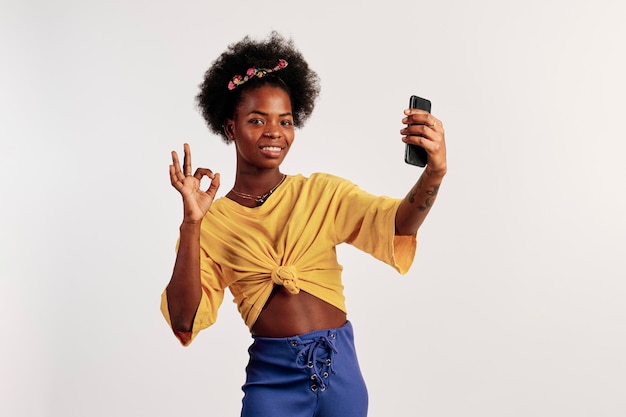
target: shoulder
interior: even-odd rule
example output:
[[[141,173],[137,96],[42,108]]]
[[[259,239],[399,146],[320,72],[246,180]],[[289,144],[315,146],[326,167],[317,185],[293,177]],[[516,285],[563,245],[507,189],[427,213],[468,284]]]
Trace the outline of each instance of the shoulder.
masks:
[[[224,196],[221,197],[216,199],[215,199],[211,205],[211,206],[208,213],[206,214],[213,214],[218,213],[224,211],[229,204],[230,202],[228,198]]]
[[[292,192],[300,199],[314,200],[319,204],[329,203],[331,201],[341,200],[359,188],[356,185],[346,179],[327,173],[316,172],[307,177],[300,175],[293,177],[293,185]]]
[[[308,179],[312,186],[329,187],[335,188],[342,187],[351,187],[355,185],[348,180],[331,174],[317,172],[319,173],[313,173]]]
[[[316,172],[307,177],[301,174],[292,175],[288,176],[288,183],[290,187],[301,189],[336,188],[342,185],[349,185],[353,183],[340,177],[326,173]]]

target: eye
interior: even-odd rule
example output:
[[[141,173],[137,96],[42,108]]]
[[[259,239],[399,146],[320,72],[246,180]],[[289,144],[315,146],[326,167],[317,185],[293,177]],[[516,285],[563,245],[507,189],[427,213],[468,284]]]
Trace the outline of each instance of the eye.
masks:
[[[255,119],[250,119],[249,123],[257,125],[261,125],[264,124],[263,120],[258,118],[253,118]]]
[[[284,126],[288,126],[287,127],[293,126],[293,121],[289,120],[284,120],[280,123]]]

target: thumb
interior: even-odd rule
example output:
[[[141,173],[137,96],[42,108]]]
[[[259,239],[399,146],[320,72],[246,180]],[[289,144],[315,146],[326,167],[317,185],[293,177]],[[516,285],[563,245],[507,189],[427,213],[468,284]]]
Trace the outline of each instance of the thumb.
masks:
[[[206,192],[215,196],[218,189],[219,189],[220,183],[220,174],[216,173],[211,180],[211,185],[207,188]]]

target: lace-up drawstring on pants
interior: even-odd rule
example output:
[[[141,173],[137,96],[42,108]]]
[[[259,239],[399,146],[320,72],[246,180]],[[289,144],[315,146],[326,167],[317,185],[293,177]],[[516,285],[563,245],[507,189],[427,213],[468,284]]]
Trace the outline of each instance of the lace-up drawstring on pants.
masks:
[[[297,417],[366,417],[368,398],[366,387],[361,374],[355,352],[352,326],[348,321],[342,328],[317,331],[297,336],[285,338],[272,338],[254,337],[254,341],[249,350],[250,360],[246,370],[246,382],[243,388],[244,393],[242,417],[282,416]]]
[[[296,364],[300,369],[308,368],[310,371],[310,378],[313,382],[311,385],[311,390],[316,391],[319,387],[322,391],[326,391],[326,380],[330,377],[329,370],[334,374],[336,373],[333,367],[333,362],[334,354],[338,352],[333,342],[336,337],[336,333],[331,333],[330,336],[323,335],[313,339],[302,342],[303,347],[298,353],[296,360]],[[298,342],[294,339],[291,346],[298,346]]]

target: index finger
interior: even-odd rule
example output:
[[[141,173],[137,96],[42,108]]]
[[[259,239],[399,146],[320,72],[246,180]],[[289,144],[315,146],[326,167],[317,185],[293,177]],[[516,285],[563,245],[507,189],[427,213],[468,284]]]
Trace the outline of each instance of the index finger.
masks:
[[[421,124],[426,125],[430,127],[434,127],[438,121],[431,113],[422,110],[414,109],[410,109],[410,111],[406,113],[406,117],[403,119],[403,123],[408,124]]]
[[[404,110],[404,114],[408,116],[414,114],[429,114],[431,113],[425,110],[414,108],[409,108]]]

